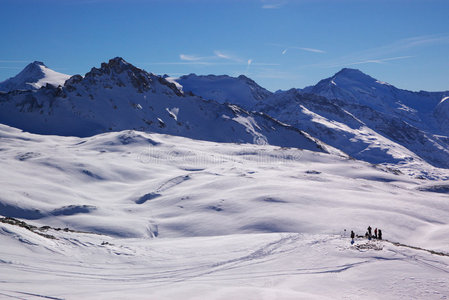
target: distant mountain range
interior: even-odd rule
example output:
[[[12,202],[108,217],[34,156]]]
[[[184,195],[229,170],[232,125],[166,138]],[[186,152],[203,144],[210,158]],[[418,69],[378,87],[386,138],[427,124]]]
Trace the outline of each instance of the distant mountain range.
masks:
[[[273,145],[336,153],[346,153],[354,158],[374,163],[410,164],[416,162],[427,162],[436,167],[449,168],[449,92],[413,92],[400,89],[353,69],[345,69],[313,86],[273,93],[261,87],[248,77],[242,75],[236,78],[227,76],[200,76],[193,74],[176,78],[158,76],[135,67],[121,58],[115,58],[82,76],[76,75],[71,77],[48,69],[43,63],[35,62],[29,65],[17,76],[0,83],[0,119],[1,123],[34,133],[83,136],[88,136],[104,132],[131,129],[163,133],[210,141],[240,143],[267,143]]]
[[[185,92],[192,92],[207,99],[237,103],[249,110],[263,112],[281,121],[304,131],[330,145],[343,151],[353,157],[373,163],[395,163],[405,164],[423,160],[437,167],[449,168],[449,92],[413,92],[399,89],[387,83],[375,79],[355,69],[343,69],[332,77],[322,80],[314,86],[271,93],[259,86],[253,81],[243,76],[236,78],[225,76],[202,76],[190,75],[179,78],[178,82]]]
[[[31,84],[29,89],[15,90],[0,94],[0,123],[38,134],[70,135],[83,137],[111,131],[119,131],[129,129],[161,133],[217,142],[270,144],[285,147],[293,147],[325,152],[339,152],[302,131],[278,121],[261,112],[249,112],[233,104],[223,104],[183,92],[173,83],[160,76],[152,74],[140,69],[117,57],[106,63],[101,64],[101,68],[94,68],[84,76],[76,75],[71,77],[61,86],[56,86],[59,82],[50,82],[36,91]],[[8,80],[22,86],[20,78],[26,77],[29,84],[43,79],[38,76],[34,79],[24,74],[25,70],[33,70],[37,63],[33,63],[16,77]]]

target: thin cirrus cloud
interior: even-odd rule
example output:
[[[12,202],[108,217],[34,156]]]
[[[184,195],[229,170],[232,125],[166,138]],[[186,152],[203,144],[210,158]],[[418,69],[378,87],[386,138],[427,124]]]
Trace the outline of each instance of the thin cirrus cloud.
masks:
[[[416,51],[420,48],[429,47],[449,43],[449,35],[434,35],[418,36],[400,39],[388,44],[353,53],[317,64],[311,65],[308,66],[322,67],[326,68],[339,67],[367,64],[385,64],[391,61],[394,61],[408,59],[416,57]],[[411,49],[415,52],[410,53]],[[412,55],[404,55],[406,54],[414,54]]]
[[[277,9],[281,7],[283,5],[281,4],[266,4],[262,5],[262,8],[265,9]]]
[[[14,60],[0,59],[0,63],[26,63],[31,61],[28,60]]]
[[[242,59],[238,57],[224,52],[219,50],[215,50],[214,55],[210,56],[200,56],[188,54],[180,54],[179,57],[183,62],[189,62],[193,64],[195,63],[200,64],[223,64],[223,60],[225,60],[232,63],[245,64],[251,64],[248,60]]]
[[[201,57],[195,56],[194,55],[180,54],[179,57],[181,60],[186,61],[198,61],[204,58]]]
[[[265,0],[261,0],[262,4],[262,8],[265,9],[278,9],[282,7],[286,4],[286,1],[281,1]]]
[[[296,50],[300,50],[308,52],[317,53],[326,53],[326,51],[318,49],[313,48],[301,47],[287,47],[282,51],[282,55],[284,55],[288,52],[287,51],[295,49]]]
[[[360,61],[358,61],[342,64],[331,65],[328,67],[333,67],[350,66],[354,65],[371,64],[383,64],[389,61],[401,60],[406,59],[412,58],[415,56],[400,56],[398,57],[393,57],[377,59],[368,59]]]

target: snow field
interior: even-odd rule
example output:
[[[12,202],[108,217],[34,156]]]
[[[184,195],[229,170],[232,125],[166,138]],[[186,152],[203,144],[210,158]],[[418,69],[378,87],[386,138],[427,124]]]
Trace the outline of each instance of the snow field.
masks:
[[[449,293],[449,258],[384,242],[357,239],[355,246],[350,246],[349,237],[343,237],[343,229],[363,235],[367,226],[382,228],[384,239],[449,253],[449,205],[447,194],[418,190],[432,185],[445,184],[443,180],[422,180],[406,175],[396,175],[366,163],[335,155],[264,145],[212,143],[179,137],[130,131],[110,133],[84,138],[34,135],[1,125],[0,183],[0,214],[11,216],[37,226],[50,226],[92,232],[92,234],[51,230],[45,231],[58,239],[48,239],[23,228],[0,223],[0,298],[38,299],[44,297],[55,299],[131,299],[303,299],[395,299],[399,298],[444,299]]]

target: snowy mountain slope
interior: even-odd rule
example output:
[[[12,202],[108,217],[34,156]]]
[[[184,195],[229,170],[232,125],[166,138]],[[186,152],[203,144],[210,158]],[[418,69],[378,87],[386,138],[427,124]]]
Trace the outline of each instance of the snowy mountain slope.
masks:
[[[396,163],[407,164],[415,161],[419,162],[423,160],[436,166],[449,168],[449,145],[443,136],[436,136],[419,129],[404,121],[400,117],[374,110],[370,107],[357,104],[348,104],[340,100],[332,100],[311,94],[303,94],[297,90],[293,89],[289,91],[276,93],[258,105],[256,109],[264,112],[280,120],[306,132],[358,159],[364,160],[373,163]]]
[[[326,97],[330,99],[341,99],[346,101],[370,106],[380,111],[384,108],[388,109],[395,108],[399,111],[406,111],[407,107],[411,108],[410,114],[420,114],[432,111],[432,109],[449,91],[441,92],[415,92],[399,89],[385,82],[376,79],[356,69],[344,68],[333,76],[322,80],[314,86],[304,88],[301,92],[318,94]]]
[[[52,85],[56,87],[63,86],[65,81],[70,78],[70,75],[64,74],[54,71],[50,69],[41,62],[35,61],[25,67],[19,74],[0,83],[0,92],[9,92],[15,90],[33,90],[38,89],[48,84]]]
[[[449,128],[438,123],[435,119],[435,115],[437,106],[445,97],[449,96],[449,91],[441,92],[415,92],[399,89],[387,83],[375,79],[355,69],[343,69],[332,77],[322,80],[314,86],[308,87],[302,90],[302,93],[311,93],[323,96],[329,99],[340,99],[347,105],[355,104],[369,107],[378,112],[397,117],[406,122],[419,129],[437,134],[449,135]]]
[[[404,147],[434,165],[449,168],[449,145],[448,141],[449,131],[447,120],[449,116],[444,99],[448,96],[449,92],[413,92],[399,89],[386,83],[375,79],[357,70],[351,69],[344,69],[332,77],[321,81],[317,85],[303,89],[301,94],[311,93],[331,99],[334,104],[347,111],[358,119],[375,132]],[[319,110],[313,111],[320,114]],[[386,149],[390,147],[385,145]]]
[[[448,293],[449,258],[382,242],[359,239],[351,247],[343,229],[363,235],[368,225],[381,228],[385,239],[443,252],[449,252],[449,204],[445,193],[431,192],[433,186],[447,186],[447,170],[438,170],[446,180],[421,180],[380,170],[366,163],[323,153],[264,145],[242,145],[207,142],[173,136],[132,131],[113,132],[84,138],[29,134],[0,124],[0,169],[9,171],[0,173],[0,215],[19,218],[30,224],[71,230],[44,229],[42,233],[56,237],[51,240],[19,226],[0,223],[0,297],[73,299],[116,298],[197,299],[199,294],[209,299],[245,298],[258,299],[269,296],[275,299],[322,298],[414,298],[439,299]],[[69,230],[87,231],[95,234],[75,232]]]
[[[256,104],[262,101],[272,94],[272,93],[260,86],[248,77],[241,75],[237,78],[224,75],[220,76],[211,75],[203,76],[199,76],[194,74],[190,74],[176,79],[176,82],[180,84],[184,92],[191,92],[204,98],[214,100],[223,103],[230,103],[238,105],[249,110],[253,109]]]
[[[449,116],[448,101],[443,101],[449,92],[412,92],[398,89],[386,83],[375,79],[358,70],[350,69],[343,69],[332,77],[321,81],[317,85],[300,90],[280,91],[255,98],[249,91],[253,90],[260,91],[261,87],[237,78],[214,76],[200,76],[192,75],[181,77],[180,84],[187,86],[189,91],[206,98],[224,102],[239,103],[249,110],[263,112],[283,122],[302,130],[347,153],[356,158],[373,163],[407,163],[425,161],[439,167],[449,168]],[[239,91],[239,96],[235,95],[235,91]],[[321,98],[312,95],[326,97]]]
[[[329,154],[264,145],[245,145],[214,143],[171,136],[130,131],[108,133],[86,138],[32,135],[1,125],[1,168],[9,172],[1,172],[0,214],[34,221],[39,224],[94,232],[123,237],[176,237],[222,235],[240,233],[277,232],[335,233],[345,228],[354,228],[363,233],[367,222],[385,229],[385,237],[401,242],[447,250],[449,223],[447,194],[430,192],[429,186],[444,185],[448,175],[440,170],[442,180],[427,181],[383,171],[368,164]],[[417,239],[416,233],[426,234]]]
[[[224,142],[249,143],[267,143],[281,146],[302,148],[319,151],[333,151],[332,149],[303,132],[272,119],[261,113],[249,113],[234,105],[227,105],[205,100],[195,96],[182,94],[174,84],[160,77],[137,68],[120,58],[115,58],[101,65],[101,68],[94,68],[83,77],[76,75],[67,80],[64,86],[57,88],[49,86],[36,91],[15,91],[5,94],[0,94],[0,122],[34,133],[82,136],[88,136],[107,131],[118,131],[126,129],[134,129],[189,137],[197,139]]]

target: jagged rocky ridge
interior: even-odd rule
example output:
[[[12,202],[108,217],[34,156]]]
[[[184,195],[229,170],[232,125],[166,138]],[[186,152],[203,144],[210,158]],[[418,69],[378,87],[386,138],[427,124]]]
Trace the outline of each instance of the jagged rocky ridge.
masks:
[[[196,139],[220,142],[245,143],[258,143],[301,148],[317,151],[328,151],[340,153],[304,132],[275,120],[261,112],[249,112],[235,105],[223,104],[180,91],[175,84],[161,77],[140,69],[118,57],[101,64],[101,68],[94,68],[84,76],[75,75],[68,79],[62,87],[47,85],[37,90],[15,90],[8,93],[0,93],[0,122],[29,132],[43,134],[70,135],[83,137],[105,132],[131,129],[182,136]]]

